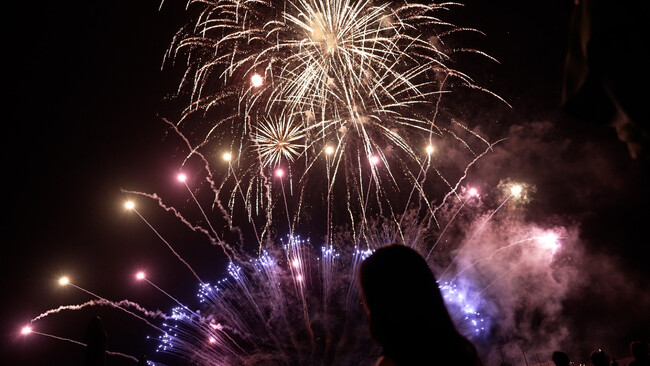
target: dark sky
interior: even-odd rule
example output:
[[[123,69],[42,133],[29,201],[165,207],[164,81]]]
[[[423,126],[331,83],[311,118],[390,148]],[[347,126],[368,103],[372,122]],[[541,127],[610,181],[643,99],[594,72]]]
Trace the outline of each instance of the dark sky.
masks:
[[[82,347],[38,336],[23,339],[17,333],[25,322],[49,308],[87,301],[88,296],[72,288],[58,288],[56,279],[66,273],[80,286],[114,300],[129,298],[151,308],[168,309],[172,304],[152,289],[130,279],[135,270],[144,267],[155,273],[156,283],[187,300],[196,292],[190,277],[140,220],[123,213],[121,188],[154,191],[177,169],[168,163],[170,152],[165,127],[160,118],[172,113],[173,103],[164,101],[177,85],[180,75],[178,67],[161,70],[163,56],[175,32],[187,21],[184,2],[167,1],[160,12],[156,1],[73,2],[16,3],[5,14],[3,56],[5,60],[5,105],[3,153],[6,203],[2,263],[2,358],[10,365],[79,365],[83,352]],[[645,281],[650,273],[642,255],[647,245],[648,163],[631,158],[611,127],[570,118],[560,107],[560,94],[572,1],[475,1],[454,13],[454,22],[484,30],[486,37],[469,40],[502,63],[481,68],[477,80],[507,99],[514,106],[511,110],[498,103],[467,107],[466,116],[487,115],[500,126],[536,119],[556,122],[556,135],[565,135],[581,147],[589,142],[595,156],[603,157],[604,167],[590,161],[595,170],[601,169],[606,181],[611,173],[617,184],[593,186],[597,199],[590,208],[582,201],[580,208],[563,199],[561,188],[540,187],[552,199],[539,210],[563,214],[582,213],[584,235],[594,250],[616,258],[619,267]],[[150,354],[157,344],[144,338],[155,333],[117,310],[101,309],[97,312],[105,319],[109,336],[109,349],[135,355]],[[61,313],[38,324],[41,331],[81,341],[87,320],[95,311]],[[626,312],[627,302],[607,307],[602,314]],[[220,275],[219,261],[201,273],[207,277]],[[622,338],[620,344],[610,346],[621,354],[629,341]],[[634,329],[639,336],[648,335],[648,325]],[[578,182],[588,187],[593,177],[587,174]],[[197,260],[208,251],[193,254]]]

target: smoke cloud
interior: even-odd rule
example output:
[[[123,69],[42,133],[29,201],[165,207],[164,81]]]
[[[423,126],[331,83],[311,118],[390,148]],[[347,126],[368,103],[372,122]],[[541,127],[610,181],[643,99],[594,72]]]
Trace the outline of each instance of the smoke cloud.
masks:
[[[465,214],[457,214],[453,229],[448,229],[433,265],[441,280],[453,278],[450,273],[461,273],[455,279],[468,295],[476,297],[477,305],[490,321],[491,335],[472,339],[480,348],[487,364],[497,364],[503,360],[515,364],[524,364],[524,354],[531,360],[549,360],[554,350],[566,351],[573,360],[585,362],[591,350],[601,348],[615,358],[628,357],[627,348],[630,341],[648,332],[649,316],[642,310],[650,308],[650,293],[643,274],[626,257],[638,253],[640,248],[629,250],[635,231],[614,240],[609,237],[622,230],[607,221],[617,205],[625,206],[628,195],[636,195],[642,203],[646,193],[639,197],[635,183],[628,180],[628,166],[623,165],[595,140],[574,140],[561,134],[550,121],[513,124],[507,132],[506,140],[472,168],[468,180],[482,193],[472,202],[468,201]],[[459,202],[446,205],[440,221],[444,224],[458,211]],[[522,196],[507,198],[507,188],[515,184],[523,185]],[[624,213],[622,220],[638,220],[635,210],[616,209]],[[509,200],[495,213],[495,209],[505,200]],[[609,231],[613,232],[603,237],[597,234]]]

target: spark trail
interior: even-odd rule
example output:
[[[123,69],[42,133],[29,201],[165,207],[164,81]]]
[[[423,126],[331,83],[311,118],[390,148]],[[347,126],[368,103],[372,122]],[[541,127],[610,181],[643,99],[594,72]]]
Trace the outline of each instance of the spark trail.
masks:
[[[72,305],[66,305],[60,306],[54,309],[50,309],[34,318],[29,322],[32,323],[39,320],[54,314],[58,314],[62,311],[68,310],[73,311],[80,310],[86,307],[95,306],[107,306],[115,308],[130,307],[134,308],[148,317],[154,319],[158,318],[167,319],[170,317],[160,310],[151,311],[144,308],[140,305],[129,300],[123,300],[116,302],[104,299],[100,299],[98,300],[91,300],[82,304]]]
[[[88,347],[85,343],[68,338],[58,336],[33,330],[31,327],[26,327],[20,332],[24,335],[31,334],[35,334],[47,337],[54,339],[71,343],[85,347]],[[128,359],[135,362],[140,361],[136,357],[126,354],[119,352],[110,351],[106,351],[106,354],[112,356],[117,356]]]
[[[192,311],[185,305],[178,300],[166,291],[165,291],[158,286],[147,278],[144,272],[138,272],[135,277],[139,280],[143,280],[165,295],[171,299],[183,308],[189,311],[194,315],[199,315]]]
[[[478,191],[474,188],[470,188],[468,193],[468,197],[463,200],[461,205],[448,222],[438,236],[435,243],[433,244],[426,257],[425,260],[428,260],[448,228],[449,228],[450,224],[454,222],[454,220],[458,214],[465,206],[468,201],[474,197],[478,196]]]
[[[473,232],[469,239],[465,240],[456,252],[456,254],[440,276],[441,281],[452,266],[466,245],[474,239],[474,238],[492,218],[499,210],[502,207],[513,197],[517,197],[521,194],[522,190],[522,185],[512,185],[510,193],[495,210],[493,210],[490,214]]]
[[[543,236],[535,236],[519,240],[504,246],[497,249],[490,255],[486,257],[477,260],[473,262],[469,265],[462,269],[456,272],[455,276],[451,280],[450,282],[453,282],[463,274],[464,272],[482,262],[487,261],[491,259],[496,255],[503,251],[519,245],[526,244],[534,243],[535,241],[540,242],[541,245],[549,249],[553,252],[557,249],[557,245],[556,241],[562,238],[552,234],[548,234]],[[554,243],[549,243],[551,241]]]
[[[186,188],[188,192],[199,209],[204,218],[212,233],[216,238],[218,242],[222,242],[222,241],[216,231],[212,225],[211,221],[206,214],[203,208],[200,204],[196,197],[186,182],[187,178],[185,174],[180,173],[177,178]],[[230,260],[232,259],[224,247],[222,246],[224,253]]]
[[[198,281],[199,283],[203,283],[203,282],[192,267],[177,253],[169,243],[140,213],[136,210],[132,201],[128,201],[125,205],[126,208],[136,213],[147,225],[165,244],[176,257],[180,261],[189,269],[194,276]]]
[[[142,321],[151,327],[165,334],[165,331],[141,316],[119,305],[119,303],[113,302],[98,295],[81,287],[70,282],[67,277],[62,277],[59,282],[62,286],[69,285],[98,299],[104,304],[111,306],[124,312]]]

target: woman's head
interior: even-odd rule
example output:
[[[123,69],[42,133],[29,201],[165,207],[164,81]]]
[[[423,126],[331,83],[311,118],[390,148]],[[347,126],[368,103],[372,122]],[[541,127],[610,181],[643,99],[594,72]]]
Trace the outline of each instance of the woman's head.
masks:
[[[359,278],[364,304],[366,308],[372,336],[384,349],[389,356],[396,359],[405,354],[415,357],[422,351],[429,353],[438,346],[442,353],[455,350],[459,352],[467,351],[468,342],[457,331],[449,315],[435,278],[424,258],[417,251],[405,246],[392,244],[378,249],[360,265]]]

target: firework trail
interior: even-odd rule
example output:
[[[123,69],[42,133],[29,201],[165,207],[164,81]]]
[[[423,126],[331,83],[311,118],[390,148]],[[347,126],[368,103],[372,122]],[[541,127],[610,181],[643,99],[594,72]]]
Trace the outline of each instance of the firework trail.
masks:
[[[101,302],[99,304],[107,305],[120,310],[142,321],[152,328],[164,333],[164,330],[157,326],[152,323],[143,317],[133,312],[122,306],[120,303],[111,301],[100,296],[73,283],[69,281],[68,277],[61,277],[59,280],[59,285],[64,286],[71,286],[96,298]],[[129,306],[135,305],[131,302],[126,300],[125,304]],[[136,309],[140,310],[143,308],[137,305]],[[151,312],[145,311],[145,315],[149,315]]]
[[[135,212],[154,232],[166,245],[175,256],[180,261],[190,270],[199,283],[203,283],[203,282],[192,267],[178,254],[164,237],[135,209],[135,205],[132,201],[128,201],[125,205],[127,209]],[[92,294],[90,295],[97,296],[96,295]]]
[[[26,326],[21,329],[21,335],[35,334],[67,342],[87,347],[87,344],[71,339],[54,335],[33,330],[31,326]],[[135,357],[127,354],[111,351],[106,351],[107,355],[123,357],[132,361],[136,362],[139,360]]]
[[[467,193],[467,197],[462,201],[462,203],[458,209],[447,223],[441,232],[429,251],[425,259],[428,260],[431,255],[435,249],[449,227],[454,221],[460,211],[464,208],[466,203],[471,199],[479,196],[478,191],[474,188],[469,188]]]
[[[153,319],[160,318],[168,320],[169,316],[160,310],[151,311],[144,308],[140,305],[129,300],[122,300],[118,302],[115,302],[103,299],[91,300],[82,304],[72,305],[66,305],[60,306],[54,309],[51,309],[39,315],[31,320],[30,323],[37,321],[51,315],[60,313],[61,311],[68,310],[74,311],[83,309],[84,308],[92,306],[106,306],[115,308],[130,307],[134,308],[146,316]]]
[[[193,313],[187,306],[182,303],[169,293],[158,286],[147,278],[145,273],[141,271],[137,273],[136,274],[136,279],[140,281],[144,281],[146,282],[172,300],[182,307],[196,315],[196,313]],[[165,317],[166,320],[169,317]]]
[[[217,241],[221,242],[222,241],[212,225],[210,220],[194,194],[188,185],[187,186],[186,179],[187,179],[186,175],[181,173],[177,177],[178,180],[183,183],[193,200],[196,204],[209,227],[211,232],[213,233],[217,240]],[[228,255],[224,247],[224,254]]]
[[[202,233],[206,235],[209,239],[212,244],[216,244],[217,243],[216,239],[210,236],[210,232],[202,227],[198,225],[194,225],[187,220],[182,215],[178,210],[173,207],[169,207],[164,204],[161,197],[156,194],[151,194],[143,192],[131,191],[122,189],[122,193],[130,195],[137,195],[147,197],[151,199],[156,201],[160,207],[161,207],[166,211],[171,211],[175,216],[178,219],[189,228],[193,231]]]
[[[476,236],[485,226],[492,218],[511,198],[515,197],[519,197],[522,193],[523,188],[520,184],[515,184],[509,187],[510,192],[497,208],[492,211],[488,216],[473,232],[469,239],[465,240],[463,245],[457,250],[456,254],[447,267],[440,276],[441,280],[445,276],[456,260],[467,243],[471,242]]]
[[[524,244],[533,244],[537,243],[547,249],[549,249],[555,252],[559,245],[556,241],[562,238],[553,233],[549,233],[543,236],[535,236],[519,240],[512,243],[496,249],[493,253],[486,257],[476,260],[466,267],[456,272],[455,276],[451,280],[452,283],[467,270],[475,266],[479,263],[490,260],[496,255],[503,251],[511,248],[517,246]]]

